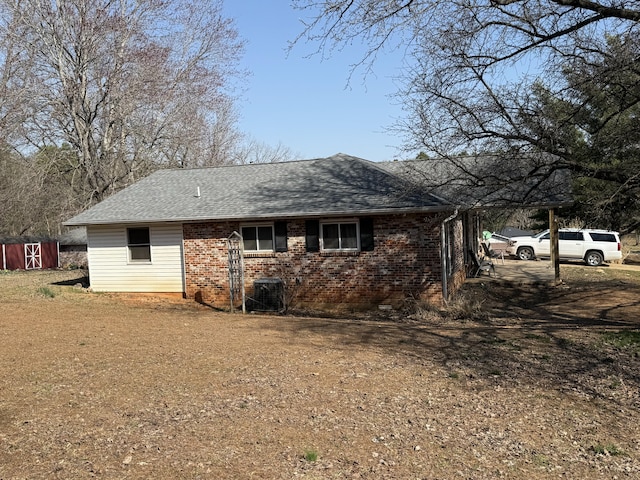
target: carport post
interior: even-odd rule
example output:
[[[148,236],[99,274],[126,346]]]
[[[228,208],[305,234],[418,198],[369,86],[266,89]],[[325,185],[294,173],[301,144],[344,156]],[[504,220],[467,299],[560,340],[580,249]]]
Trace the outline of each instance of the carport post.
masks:
[[[551,261],[553,265],[554,269],[554,280],[557,285],[560,281],[560,274],[559,251],[559,240],[557,216],[558,211],[557,207],[549,210],[549,227],[550,231],[551,253]]]

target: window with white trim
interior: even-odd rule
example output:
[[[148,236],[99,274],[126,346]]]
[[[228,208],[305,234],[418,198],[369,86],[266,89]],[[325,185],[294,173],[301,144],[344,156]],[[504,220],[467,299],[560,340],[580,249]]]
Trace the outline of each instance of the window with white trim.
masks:
[[[256,225],[248,225],[242,226],[241,231],[243,242],[244,250],[248,252],[274,252],[274,229],[273,224],[258,224]]]
[[[328,251],[359,251],[360,247],[359,222],[354,220],[336,222],[330,221],[320,223],[320,242],[321,250]]]
[[[127,243],[129,254],[129,261],[134,262],[151,262],[151,253],[150,234],[149,227],[138,227],[134,228],[127,228]]]

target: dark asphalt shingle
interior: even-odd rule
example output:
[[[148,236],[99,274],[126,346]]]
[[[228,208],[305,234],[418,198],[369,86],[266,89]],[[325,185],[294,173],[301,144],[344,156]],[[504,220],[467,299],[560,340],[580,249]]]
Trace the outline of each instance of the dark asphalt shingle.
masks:
[[[121,223],[183,222],[214,220],[247,220],[304,217],[445,211],[463,208],[506,206],[556,206],[570,204],[571,200],[568,178],[558,172],[548,173],[544,161],[538,166],[529,158],[506,160],[489,156],[461,157],[451,163],[432,160],[387,162],[377,163],[344,154],[339,154],[326,158],[289,162],[186,169],[159,170],[69,220],[65,225],[74,226]]]
[[[407,187],[407,182],[394,174],[378,167],[376,163],[342,154],[327,158],[301,161],[192,169],[159,170],[69,220],[66,225],[79,225],[152,222],[276,218],[399,212],[449,210],[453,208],[449,203],[426,192]]]

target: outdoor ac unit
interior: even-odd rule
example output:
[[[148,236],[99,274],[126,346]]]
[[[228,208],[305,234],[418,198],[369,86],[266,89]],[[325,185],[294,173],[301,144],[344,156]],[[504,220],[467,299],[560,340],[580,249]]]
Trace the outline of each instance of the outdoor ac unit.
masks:
[[[284,307],[284,288],[282,280],[278,278],[263,278],[254,281],[254,293],[253,297],[254,303],[254,310],[261,311],[281,311]]]

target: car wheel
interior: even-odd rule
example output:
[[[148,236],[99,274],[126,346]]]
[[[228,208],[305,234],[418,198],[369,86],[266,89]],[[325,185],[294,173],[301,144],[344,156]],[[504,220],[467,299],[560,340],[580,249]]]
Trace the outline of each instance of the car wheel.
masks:
[[[535,257],[533,249],[529,247],[522,247],[518,249],[517,253],[517,257],[521,260],[531,260]]]
[[[600,253],[596,251],[590,251],[586,254],[585,259],[585,261],[587,265],[592,266],[598,266],[602,264],[603,262],[603,255]]]

